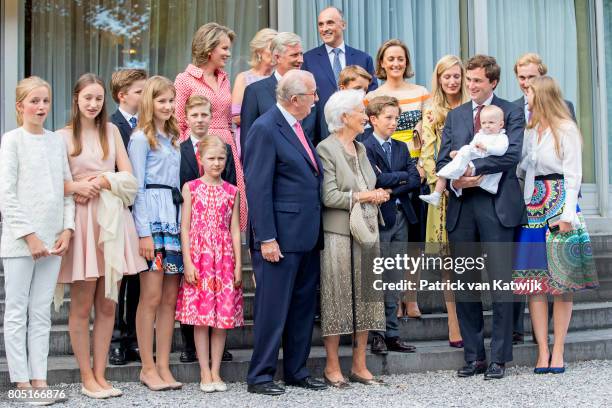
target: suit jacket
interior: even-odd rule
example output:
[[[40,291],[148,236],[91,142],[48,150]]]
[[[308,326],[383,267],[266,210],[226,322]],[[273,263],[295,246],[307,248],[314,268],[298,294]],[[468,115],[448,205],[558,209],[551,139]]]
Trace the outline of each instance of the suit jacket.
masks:
[[[502,156],[491,156],[473,161],[475,169],[475,175],[490,174],[502,172],[502,176],[498,186],[498,192],[494,195],[495,212],[501,224],[506,227],[513,227],[527,223],[526,212],[521,189],[516,174],[516,167],[521,158],[523,138],[525,123],[523,110],[513,103],[494,96],[491,103],[503,109],[505,128],[510,143],[506,153]],[[436,168],[438,171],[451,160],[449,153],[459,149],[470,142],[474,136],[474,128],[472,102],[471,100],[448,113],[444,126],[440,150]],[[463,196],[458,197],[451,191],[447,209],[447,231],[453,232],[460,214]]]
[[[380,206],[385,225],[379,228],[386,231],[393,226],[396,220],[396,199],[400,200],[401,205],[403,212],[410,224],[416,224],[418,221],[416,214],[412,206],[409,191],[418,191],[421,185],[420,176],[416,167],[416,160],[410,156],[408,148],[406,144],[393,139],[389,139],[391,143],[391,162],[389,165],[384,151],[376,138],[372,134],[363,143],[367,150],[367,156],[376,175],[377,180],[376,187],[379,188],[392,189],[391,199]]]
[[[240,144],[242,149],[246,148],[249,131],[254,122],[276,104],[276,93],[277,80],[274,74],[266,78],[251,84],[246,87],[241,108]],[[305,134],[315,146],[319,138],[316,132],[315,120],[317,116],[316,109],[313,109],[309,115],[300,122]],[[244,152],[242,155],[244,163]]]
[[[573,103],[568,100],[564,100],[570,112],[571,116],[575,123],[576,122],[577,122],[575,115],[575,111]],[[523,96],[514,101],[514,103],[520,107],[523,111],[524,112],[525,99],[524,94]]]
[[[180,148],[181,153],[180,174],[180,185],[181,191],[184,183],[200,178],[198,165],[193,146],[190,138],[181,143]],[[232,153],[231,147],[226,144],[226,148],[227,158],[224,170],[221,176],[223,180],[224,180],[231,184],[236,185],[236,180],[235,165]]]
[[[311,72],[314,75],[320,100],[317,103],[317,132],[321,140],[328,136],[329,134],[324,116],[324,107],[331,95],[338,90],[338,88],[325,44],[310,50],[304,54],[304,62],[301,69]],[[364,52],[345,45],[346,59],[346,66],[353,65],[359,65],[372,75],[373,78],[367,92],[373,91],[378,85],[374,72],[374,65],[371,56]]]
[[[321,186],[323,178],[323,167],[312,143],[308,141],[316,161],[317,171],[309,156],[291,127],[278,108],[274,106],[255,121],[250,129],[244,154],[246,191],[249,208],[249,245],[251,249],[260,250],[261,241],[276,239],[282,252],[306,252],[322,246],[321,209]]]
[[[127,149],[131,134],[133,130],[131,126],[119,110],[117,109],[113,114],[110,121],[119,129],[120,133],[126,149]]]

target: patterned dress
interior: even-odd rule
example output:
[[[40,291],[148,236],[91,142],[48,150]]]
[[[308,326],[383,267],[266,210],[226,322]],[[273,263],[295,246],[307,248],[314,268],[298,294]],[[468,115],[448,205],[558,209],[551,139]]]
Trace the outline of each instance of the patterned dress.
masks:
[[[202,69],[189,64],[184,72],[178,74],[175,80],[176,96],[176,105],[175,112],[181,133],[181,142],[189,138],[189,133],[184,108],[187,101],[191,95],[201,95],[206,97],[211,103],[212,116],[208,133],[219,137],[227,144],[231,145],[235,165],[237,185],[241,195],[240,204],[240,230],[245,232],[247,223],[247,207],[243,168],[241,162],[238,158],[240,157],[236,142],[232,133],[231,115],[231,92],[228,74],[222,70],[217,70],[216,73],[218,91],[216,92],[205,82]]]
[[[187,183],[191,196],[190,255],[198,276],[197,284],[192,285],[182,281],[177,300],[176,320],[185,324],[226,329],[244,325],[242,288],[234,288],[234,274],[235,260],[230,225],[237,188],[226,182],[220,185],[207,185],[200,178]]]

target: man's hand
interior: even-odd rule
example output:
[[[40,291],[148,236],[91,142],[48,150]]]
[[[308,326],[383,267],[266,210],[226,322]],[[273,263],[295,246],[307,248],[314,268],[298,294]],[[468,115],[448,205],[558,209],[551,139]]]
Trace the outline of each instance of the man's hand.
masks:
[[[284,257],[281,252],[278,244],[276,240],[273,241],[261,243],[261,249],[262,255],[265,260],[269,262],[273,262],[275,263],[280,261],[280,259]]]
[[[453,180],[452,183],[454,189],[463,189],[468,188],[480,186],[479,185],[483,177],[483,175],[478,175],[480,176],[463,176],[456,180]]]

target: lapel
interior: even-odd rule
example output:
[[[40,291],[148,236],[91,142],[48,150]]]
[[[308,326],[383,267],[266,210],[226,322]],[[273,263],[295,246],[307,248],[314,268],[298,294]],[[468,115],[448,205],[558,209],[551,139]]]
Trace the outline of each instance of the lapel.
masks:
[[[266,83],[266,84],[265,88],[267,92],[269,97],[271,98],[273,106],[276,102],[276,97],[275,92],[277,84],[277,81],[275,76],[273,72],[272,76],[271,74],[268,78],[264,79],[270,83]]]
[[[380,144],[373,134],[372,134],[369,140],[369,142],[373,148],[375,153],[378,155],[383,164],[384,165],[389,169],[387,170],[391,170],[391,163],[388,163],[385,152]],[[392,156],[395,149],[394,149],[392,145]]]
[[[189,166],[199,178],[199,171],[196,157],[194,152],[193,145],[189,137],[181,146],[183,151],[181,153],[189,165]]]
[[[391,171],[394,171],[398,164],[402,163],[402,159],[400,155],[400,143],[402,143],[394,139],[390,138],[390,139],[392,146],[391,157],[392,155]]]
[[[355,52],[356,50],[346,45],[346,42],[345,45],[345,50],[346,66],[353,65],[359,65],[354,59],[356,53]]]
[[[131,135],[133,129],[132,128],[125,118],[118,109],[117,109],[113,115],[113,120],[119,125],[121,132],[127,135],[128,135],[128,141],[129,139],[129,135]]]
[[[317,55],[319,60],[318,62],[321,67],[326,75],[332,86],[332,89],[336,89],[337,85],[333,71],[325,45],[324,44],[317,48]],[[347,64],[348,66],[348,61]]]
[[[474,121],[472,105],[472,101],[469,101],[460,107],[462,120],[463,123],[467,129],[467,138],[460,144],[463,145],[470,143],[474,136]]]
[[[275,106],[274,108],[277,112],[277,125],[281,134],[304,158],[310,167],[311,167],[315,170],[317,170],[314,166],[314,164],[311,160],[308,154],[302,145],[294,131],[289,125],[282,114],[279,109]],[[314,148],[312,144],[308,139],[308,137],[306,137],[307,142],[317,162],[318,169],[322,169],[321,164],[317,157],[314,153]]]

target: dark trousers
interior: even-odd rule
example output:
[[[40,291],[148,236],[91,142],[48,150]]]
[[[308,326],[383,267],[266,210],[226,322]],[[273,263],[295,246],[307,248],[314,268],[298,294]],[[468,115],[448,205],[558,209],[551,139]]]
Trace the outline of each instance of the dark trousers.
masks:
[[[253,268],[257,282],[254,303],[254,347],[247,378],[248,384],[256,384],[273,381],[277,366],[279,349],[282,340],[284,376],[285,382],[294,382],[310,376],[306,364],[310,352],[315,310],[315,291],[320,275],[320,256],[318,248],[308,252],[285,253],[279,262],[273,263],[264,260],[260,251],[255,250],[251,251]]]
[[[486,253],[486,268],[491,286],[494,280],[505,282],[510,282],[512,278],[512,245],[515,228],[502,226],[497,216],[492,195],[478,188],[465,189],[460,215],[455,228],[449,232],[449,239],[454,256],[478,257]],[[486,360],[484,341],[484,326],[483,309],[479,294],[458,292],[456,305],[461,334],[464,341],[464,361]],[[511,293],[501,294],[492,292],[493,320],[491,346],[491,362],[504,363],[512,360],[512,343],[513,305]],[[455,278],[467,282],[482,281],[478,270],[459,275],[455,274]]]
[[[398,254],[403,254],[406,252],[408,239],[408,223],[402,209],[397,208],[395,223],[388,229],[379,231],[381,250],[381,257],[394,257]],[[377,334],[387,338],[399,337],[399,320],[397,316],[397,309],[401,291],[396,291],[386,290],[384,294],[385,313],[386,323],[386,332],[374,332]],[[402,271],[394,270],[385,270],[383,277],[383,282],[400,282],[403,276]]]
[[[111,341],[111,349],[119,348],[125,350],[137,348],[136,329],[135,319],[138,305],[140,292],[139,275],[137,274],[123,277],[120,288],[116,310],[114,329]]]
[[[192,325],[185,324],[181,323],[180,325],[183,342],[183,352],[196,352],[195,346],[194,339],[194,329]]]

